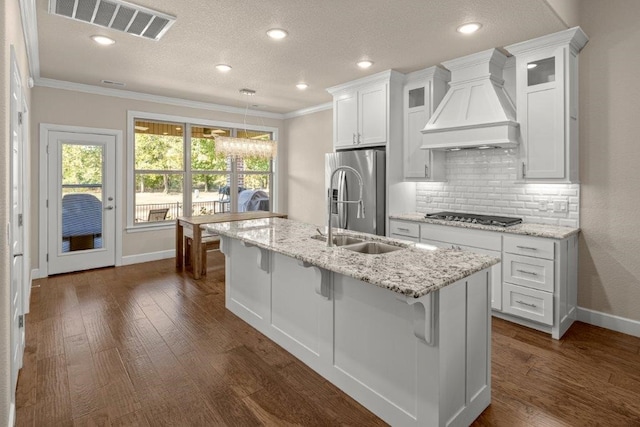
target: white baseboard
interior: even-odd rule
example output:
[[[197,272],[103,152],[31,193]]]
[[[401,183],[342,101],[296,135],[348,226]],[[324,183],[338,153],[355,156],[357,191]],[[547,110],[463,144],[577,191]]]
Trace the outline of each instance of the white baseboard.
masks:
[[[36,279],[42,278],[47,276],[41,276],[40,273],[40,269],[38,268],[34,268],[36,269],[32,269],[31,273],[31,277],[32,281]]]
[[[619,332],[638,337],[640,337],[640,321],[638,321],[610,314],[596,311],[580,307],[578,307],[577,316],[577,320],[586,323]]]
[[[128,265],[147,262],[160,260],[175,257],[175,249],[170,250],[162,251],[126,256],[122,257],[122,265]]]
[[[15,426],[16,418],[16,412],[15,403],[12,402],[10,405],[8,421],[8,427],[13,427]]]

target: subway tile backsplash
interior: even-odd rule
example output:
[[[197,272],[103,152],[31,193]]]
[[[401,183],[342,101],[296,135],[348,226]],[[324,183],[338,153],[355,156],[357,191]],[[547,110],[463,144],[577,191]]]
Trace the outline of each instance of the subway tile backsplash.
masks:
[[[446,210],[450,211],[522,217],[525,222],[531,222],[574,227],[579,227],[579,206],[580,188],[579,184],[535,184],[518,182],[516,169],[519,164],[518,149],[490,149],[486,150],[464,150],[446,153],[446,168],[447,182],[439,183],[417,183],[417,212],[428,213]],[[565,206],[566,212],[561,211]]]

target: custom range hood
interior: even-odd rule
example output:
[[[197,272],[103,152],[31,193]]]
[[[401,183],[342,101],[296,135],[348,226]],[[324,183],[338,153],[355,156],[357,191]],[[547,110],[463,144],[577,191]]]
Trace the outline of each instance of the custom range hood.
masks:
[[[472,148],[514,147],[518,145],[518,126],[515,107],[503,88],[502,71],[507,57],[495,48],[442,63],[443,66],[451,71],[450,88],[423,130],[423,149],[450,150]]]

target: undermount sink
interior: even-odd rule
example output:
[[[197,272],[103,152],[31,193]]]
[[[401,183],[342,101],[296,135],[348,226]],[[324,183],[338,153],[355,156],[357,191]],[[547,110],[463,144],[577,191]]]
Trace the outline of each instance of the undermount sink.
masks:
[[[362,243],[351,244],[353,245],[344,246],[344,248],[352,251],[364,254],[382,254],[399,250],[404,249],[403,247],[399,246],[390,245],[385,243],[379,242],[360,242]]]
[[[346,235],[334,235],[332,239],[334,246],[342,246],[356,244],[364,242],[365,240]],[[326,242],[327,237],[323,235],[314,235],[310,238]]]

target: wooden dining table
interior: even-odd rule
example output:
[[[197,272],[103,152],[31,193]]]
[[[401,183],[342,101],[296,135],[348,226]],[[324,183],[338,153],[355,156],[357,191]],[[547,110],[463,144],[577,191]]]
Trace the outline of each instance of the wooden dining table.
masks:
[[[185,256],[185,249],[184,238],[187,234],[191,236],[194,255],[191,259],[193,264],[193,273],[194,279],[200,279],[201,275],[202,261],[202,229],[204,225],[215,223],[238,221],[254,219],[272,218],[274,217],[287,218],[286,214],[262,211],[251,211],[249,212],[223,213],[211,215],[205,215],[186,217],[178,217],[176,220],[176,268],[180,270],[183,268]]]

